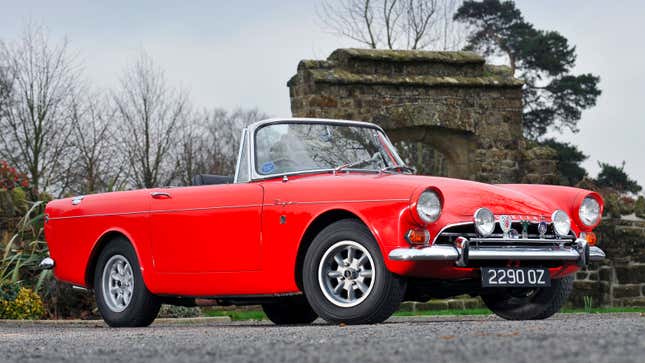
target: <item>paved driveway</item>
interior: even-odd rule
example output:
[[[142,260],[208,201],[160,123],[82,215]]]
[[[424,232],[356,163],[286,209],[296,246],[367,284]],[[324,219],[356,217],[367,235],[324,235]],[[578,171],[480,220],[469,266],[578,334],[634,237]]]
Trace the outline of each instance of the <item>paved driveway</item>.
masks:
[[[131,362],[139,361],[162,362],[196,362],[200,361],[217,362],[389,362],[552,362],[556,361],[579,362],[645,362],[645,318],[639,314],[611,314],[594,315],[577,314],[573,315],[559,315],[544,321],[509,322],[490,316],[465,317],[393,318],[384,324],[368,326],[334,326],[319,324],[307,326],[277,327],[266,322],[221,322],[203,321],[184,325],[157,323],[148,328],[132,329],[111,329],[98,322],[93,324],[31,325],[0,323],[0,361],[54,361]]]

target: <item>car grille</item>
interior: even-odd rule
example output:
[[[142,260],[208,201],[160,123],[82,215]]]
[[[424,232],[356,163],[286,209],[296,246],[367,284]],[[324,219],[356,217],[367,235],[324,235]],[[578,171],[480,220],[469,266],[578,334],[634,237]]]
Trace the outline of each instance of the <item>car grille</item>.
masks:
[[[538,223],[530,223],[527,230],[527,238],[521,238],[522,225],[521,222],[512,222],[512,228],[519,232],[519,239],[512,239],[504,238],[502,230],[497,222],[495,230],[489,237],[481,237],[476,230],[473,222],[455,225],[444,228],[436,238],[434,243],[440,245],[447,245],[454,246],[455,240],[459,237],[468,238],[470,246],[475,247],[502,247],[506,248],[521,247],[544,247],[569,246],[573,245],[576,237],[574,233],[570,232],[569,236],[565,237],[557,236],[553,228],[552,224],[548,224],[547,231],[544,236],[540,236],[538,232]],[[471,261],[468,265],[472,267],[483,266],[504,266],[507,262],[499,261]],[[524,261],[522,265],[525,266],[537,265],[544,266],[557,266],[558,262],[550,262]]]
[[[476,230],[474,223],[463,223],[465,224],[454,225],[443,229],[439,234],[435,240],[435,244],[452,245],[457,237],[464,237],[470,239],[476,239],[481,241],[501,239],[505,236],[498,222],[495,226],[495,230],[489,237],[480,237]],[[556,235],[551,222],[547,226],[547,230],[543,237],[538,234],[538,223],[530,223],[527,230],[527,239],[522,239],[518,240],[512,239],[507,239],[499,245],[517,244],[524,245],[531,239],[543,241],[544,240],[553,240],[554,244],[566,243],[575,241],[575,235],[571,231],[568,237],[561,237]],[[513,222],[511,226],[522,236],[522,224],[518,222]],[[542,241],[538,244],[544,244]]]

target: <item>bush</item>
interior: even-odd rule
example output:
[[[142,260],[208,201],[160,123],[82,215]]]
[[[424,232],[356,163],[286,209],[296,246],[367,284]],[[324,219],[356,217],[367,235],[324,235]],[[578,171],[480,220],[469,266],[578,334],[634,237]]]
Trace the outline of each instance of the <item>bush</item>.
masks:
[[[197,317],[201,315],[201,309],[198,307],[186,307],[182,306],[168,305],[164,304],[161,308],[159,315],[160,318],[186,318]]]
[[[44,284],[39,292],[43,299],[48,317],[54,319],[83,319],[83,320],[100,318],[95,302],[94,294],[90,291],[75,290],[71,285],[51,278]]]
[[[4,189],[11,190],[17,187],[21,186],[26,189],[29,185],[29,181],[25,174],[17,172],[15,168],[9,166],[9,164],[5,161],[0,161],[0,189]]]
[[[45,313],[42,301],[38,294],[27,288],[18,288],[17,285],[12,285],[0,290],[0,319],[40,319]]]

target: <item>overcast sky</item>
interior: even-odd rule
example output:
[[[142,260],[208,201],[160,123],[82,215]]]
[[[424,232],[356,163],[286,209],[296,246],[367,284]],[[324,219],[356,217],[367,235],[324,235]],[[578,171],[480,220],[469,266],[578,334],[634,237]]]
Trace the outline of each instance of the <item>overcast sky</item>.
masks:
[[[316,19],[315,5],[317,0],[181,1],[148,0],[144,1],[60,1],[0,0],[0,40],[16,39],[27,21],[44,25],[56,40],[66,35],[84,65],[85,77],[100,88],[114,86],[123,67],[133,61],[141,50],[145,50],[166,73],[168,80],[188,90],[195,106],[211,108],[257,107],[274,116],[290,116],[287,80],[295,73],[298,60],[326,58],[335,48],[357,45],[324,31]],[[645,47],[642,40],[645,27],[645,1],[557,0],[536,1],[522,0],[517,3],[525,18],[540,28],[559,31],[577,46],[578,57],[576,73],[590,72],[601,76],[600,88],[603,92],[596,107],[583,113],[579,134],[556,135],[559,139],[576,143],[590,158],[584,165],[594,177],[598,171],[597,162],[602,161],[618,164],[624,160],[629,174],[645,186],[645,120],[642,112],[645,101]]]

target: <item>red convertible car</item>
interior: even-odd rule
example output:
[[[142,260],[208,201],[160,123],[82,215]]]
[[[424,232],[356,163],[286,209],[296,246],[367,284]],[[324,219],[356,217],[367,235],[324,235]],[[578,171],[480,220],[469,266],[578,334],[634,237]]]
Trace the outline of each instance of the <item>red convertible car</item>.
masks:
[[[505,319],[544,319],[559,311],[572,289],[573,273],[590,262],[604,258],[592,230],[600,221],[604,203],[598,193],[570,187],[539,185],[493,185],[449,178],[414,175],[414,170],[405,165],[381,128],[371,123],[318,119],[272,119],[255,123],[243,130],[235,177],[198,175],[190,187],[169,187],[89,195],[52,201],[47,205],[45,232],[51,255],[41,263],[43,268],[53,268],[57,279],[94,290],[101,316],[112,326],[146,326],[154,320],[162,303],[192,305],[198,298],[215,300],[220,304],[261,304],[270,320],[278,324],[307,324],[319,317],[329,322],[355,324],[382,322],[397,310],[402,300],[418,301],[467,294],[480,297],[491,310]]]

